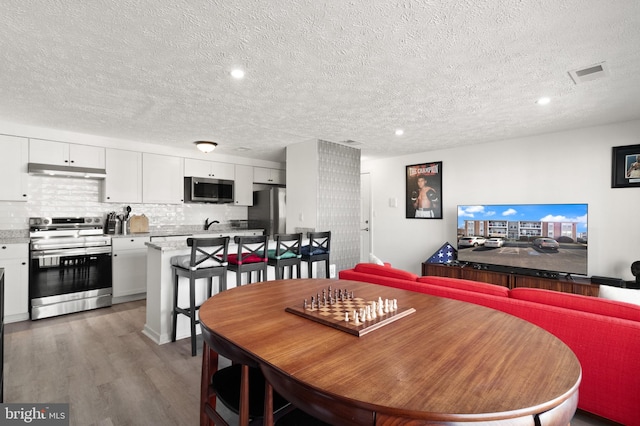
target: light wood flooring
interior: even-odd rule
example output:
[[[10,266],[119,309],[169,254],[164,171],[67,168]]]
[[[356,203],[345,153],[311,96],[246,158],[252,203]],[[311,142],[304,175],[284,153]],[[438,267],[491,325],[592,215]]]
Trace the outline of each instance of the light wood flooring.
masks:
[[[199,390],[201,367],[201,343],[197,357],[191,357],[189,338],[158,346],[141,333],[145,320],[145,300],[115,305],[111,307],[48,319],[7,324],[5,328],[4,402],[35,403],[70,403],[70,426],[112,426],[175,425],[196,426],[199,422]],[[572,426],[596,426],[607,425],[579,412],[572,422]],[[233,415],[224,416],[233,420]]]

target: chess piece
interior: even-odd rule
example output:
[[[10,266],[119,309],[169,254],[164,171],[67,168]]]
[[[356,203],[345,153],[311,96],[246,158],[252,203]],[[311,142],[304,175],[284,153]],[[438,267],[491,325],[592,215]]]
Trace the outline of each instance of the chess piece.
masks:
[[[631,287],[632,286],[627,286],[630,288],[635,288],[640,289],[640,261],[634,261],[631,265],[630,270],[631,268],[631,272],[635,277],[635,286]]]

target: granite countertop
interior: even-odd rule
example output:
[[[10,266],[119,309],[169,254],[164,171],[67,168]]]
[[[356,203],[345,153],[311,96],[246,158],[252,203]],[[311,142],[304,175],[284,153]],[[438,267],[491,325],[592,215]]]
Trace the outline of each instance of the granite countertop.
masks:
[[[249,229],[233,228],[223,229],[217,228],[207,231],[201,230],[186,234],[177,234],[173,233],[165,234],[154,234],[151,236],[177,236],[184,235],[185,237],[193,235],[200,235],[208,233],[215,235],[230,233],[238,234],[243,233],[255,233],[253,232],[263,233],[264,229]],[[149,242],[145,243],[148,247],[163,251],[171,251],[187,249],[186,238],[184,240],[160,241]],[[233,240],[229,243],[233,245]],[[127,237],[126,235],[124,236],[117,236],[120,237]],[[135,235],[143,235],[141,234],[132,234]]]
[[[204,230],[202,225],[166,226],[162,226],[150,227],[149,232],[144,233],[110,234],[111,238],[120,238],[141,237],[145,236],[154,237],[177,236],[185,236],[208,234],[214,235],[227,233],[249,232],[262,231],[262,229],[249,229],[245,227],[232,226],[231,224],[214,224],[208,230]],[[30,243],[29,229],[21,230],[0,230],[0,244]]]
[[[164,226],[150,227],[149,232],[141,233],[115,234],[111,234],[111,238],[125,238],[133,236],[166,237],[164,236],[186,236],[206,234],[217,234],[229,232],[233,232],[254,231],[255,229],[250,230],[246,228],[236,227],[226,224],[215,224],[207,230],[204,230],[202,225],[169,226]]]

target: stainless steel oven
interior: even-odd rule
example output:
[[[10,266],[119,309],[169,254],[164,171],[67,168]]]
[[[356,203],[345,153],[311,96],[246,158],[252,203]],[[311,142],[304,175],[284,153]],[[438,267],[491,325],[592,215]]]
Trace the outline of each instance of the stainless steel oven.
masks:
[[[30,314],[32,320],[45,318],[69,313],[110,306],[112,301],[111,238],[103,234],[103,219],[99,217],[43,217],[29,219],[30,233],[30,263],[29,274]]]

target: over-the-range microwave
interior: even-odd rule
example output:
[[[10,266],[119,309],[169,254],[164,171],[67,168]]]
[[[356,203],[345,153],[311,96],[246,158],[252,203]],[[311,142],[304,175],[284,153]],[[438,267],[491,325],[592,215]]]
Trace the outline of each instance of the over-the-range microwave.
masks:
[[[230,180],[215,179],[194,177],[184,177],[184,192],[185,202],[196,203],[234,203],[234,182]]]

